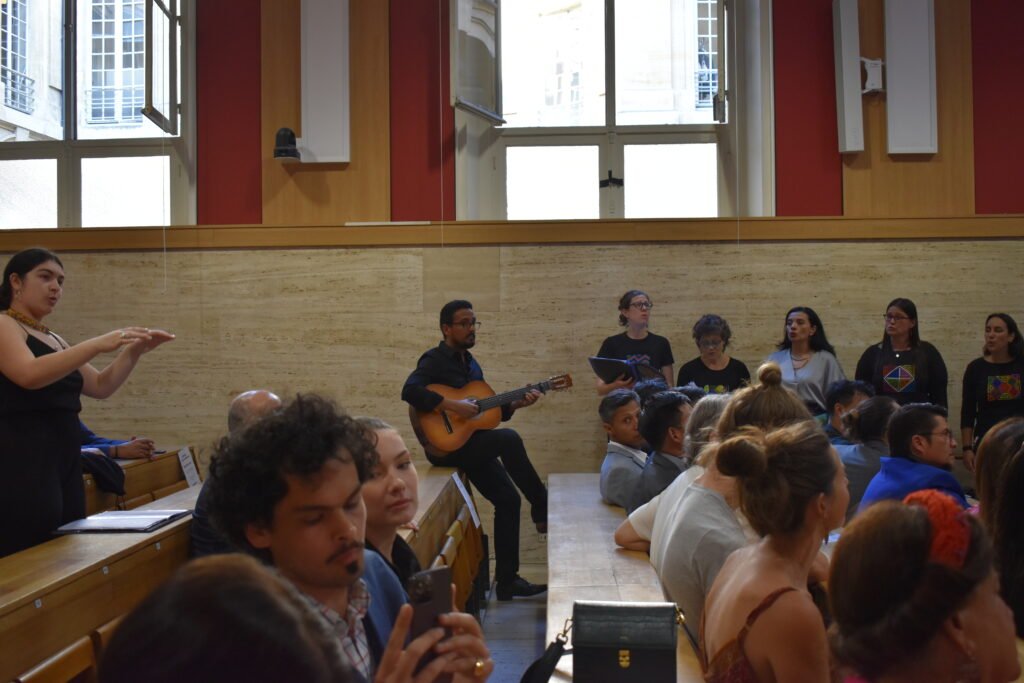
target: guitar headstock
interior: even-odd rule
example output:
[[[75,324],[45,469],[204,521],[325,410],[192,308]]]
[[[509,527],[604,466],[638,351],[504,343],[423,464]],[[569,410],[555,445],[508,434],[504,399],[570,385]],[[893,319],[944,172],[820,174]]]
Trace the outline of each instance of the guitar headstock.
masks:
[[[570,374],[560,374],[562,375],[551,376],[546,382],[552,391],[559,391],[568,389],[573,386],[573,381]]]

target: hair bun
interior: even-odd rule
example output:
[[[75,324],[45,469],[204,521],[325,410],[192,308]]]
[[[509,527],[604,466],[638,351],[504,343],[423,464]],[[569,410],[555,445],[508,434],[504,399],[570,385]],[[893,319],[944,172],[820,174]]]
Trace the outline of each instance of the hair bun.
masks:
[[[760,384],[772,387],[781,386],[782,380],[782,372],[781,368],[777,363],[771,362],[766,362],[759,367],[757,375]]]
[[[761,430],[751,427],[744,427],[739,434],[728,439],[720,444],[717,451],[715,462],[718,469],[724,475],[744,478],[761,476],[767,469],[768,459],[764,434]]]

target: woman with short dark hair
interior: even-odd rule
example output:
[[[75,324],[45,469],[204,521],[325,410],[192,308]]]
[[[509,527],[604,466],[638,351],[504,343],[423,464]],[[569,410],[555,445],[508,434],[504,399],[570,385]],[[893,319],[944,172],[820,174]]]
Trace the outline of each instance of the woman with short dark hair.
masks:
[[[677,386],[684,386],[692,382],[709,394],[720,393],[728,393],[750,383],[750,374],[748,368],[740,361],[731,357],[726,353],[731,337],[731,330],[726,320],[717,315],[709,314],[701,317],[693,327],[692,336],[698,348],[699,356],[681,366],[677,379]]]
[[[829,581],[831,613],[834,621],[831,631],[832,650],[839,663],[870,681],[949,683],[960,681],[1000,683],[1016,680],[1020,672],[1015,645],[1012,615],[999,595],[999,578],[993,568],[991,544],[976,518],[943,493],[934,490],[913,492],[903,502],[883,501],[861,514],[845,529],[834,552]]]
[[[910,299],[896,298],[889,303],[884,314],[885,330],[882,341],[867,348],[862,355],[857,365],[855,376],[857,380],[866,381],[874,386],[877,394],[891,396],[902,405],[910,403],[931,403],[948,407],[947,393],[948,373],[942,356],[933,345],[921,339],[916,306]]]
[[[672,384],[674,359],[669,341],[664,337],[651,333],[648,328],[653,303],[649,295],[642,290],[634,289],[626,292],[621,296],[618,305],[618,321],[620,326],[626,328],[624,332],[606,338],[597,353],[599,357],[629,361],[648,366],[662,375],[665,379],[666,384]],[[597,393],[602,396],[615,389],[622,388],[633,388],[634,379],[630,377],[621,377],[609,383],[597,377]]]
[[[1024,377],[1024,340],[1014,319],[1006,313],[992,313],[985,321],[985,342],[982,351],[983,355],[969,363],[963,375],[961,414],[961,441],[965,467],[974,470],[976,448],[989,429],[1002,420],[1017,416],[1024,416],[1024,393],[1021,382]]]

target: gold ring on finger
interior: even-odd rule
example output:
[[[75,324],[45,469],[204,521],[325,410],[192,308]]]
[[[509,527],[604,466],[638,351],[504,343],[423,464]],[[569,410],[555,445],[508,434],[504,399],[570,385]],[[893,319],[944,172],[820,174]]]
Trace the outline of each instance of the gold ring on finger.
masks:
[[[485,674],[486,666],[485,661],[481,659],[477,659],[474,664],[473,671],[473,677],[481,677]]]

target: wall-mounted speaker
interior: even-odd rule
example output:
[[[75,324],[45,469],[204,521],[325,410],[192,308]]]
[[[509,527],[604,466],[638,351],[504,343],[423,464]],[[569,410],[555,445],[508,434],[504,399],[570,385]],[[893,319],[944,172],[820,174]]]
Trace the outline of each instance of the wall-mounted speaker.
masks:
[[[884,0],[887,98],[887,137],[889,154],[937,153],[938,148],[934,0]]]
[[[835,64],[839,149],[841,153],[864,151],[864,141],[861,78],[861,64],[859,38],[858,0],[833,0],[834,60]]]
[[[338,163],[351,161],[350,141],[349,50],[349,0],[301,0],[301,136],[296,143],[303,162]]]

